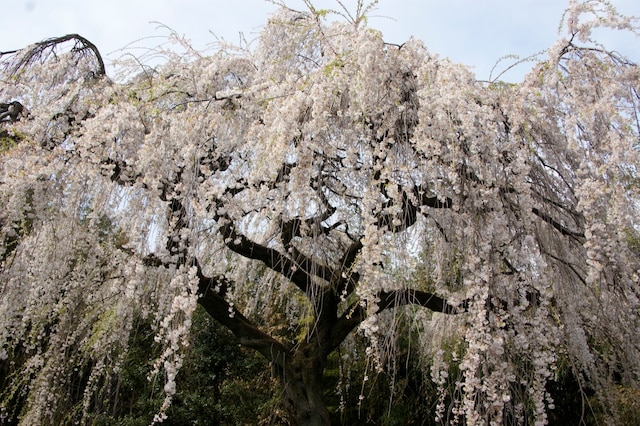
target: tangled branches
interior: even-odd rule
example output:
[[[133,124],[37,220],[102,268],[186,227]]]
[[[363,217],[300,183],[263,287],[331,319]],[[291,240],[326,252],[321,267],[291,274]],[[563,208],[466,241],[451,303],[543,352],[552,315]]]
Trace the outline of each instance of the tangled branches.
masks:
[[[59,37],[49,38],[23,49],[4,52],[0,52],[0,61],[4,55],[16,55],[12,59],[7,61],[5,65],[9,75],[18,75],[20,71],[33,65],[37,62],[43,62],[53,57],[57,56],[59,46],[70,41],[74,42],[73,46],[70,51],[73,54],[82,57],[93,56],[97,64],[97,70],[94,71],[95,75],[100,76],[106,74],[104,62],[98,49],[95,45],[85,38],[77,34],[70,34]]]

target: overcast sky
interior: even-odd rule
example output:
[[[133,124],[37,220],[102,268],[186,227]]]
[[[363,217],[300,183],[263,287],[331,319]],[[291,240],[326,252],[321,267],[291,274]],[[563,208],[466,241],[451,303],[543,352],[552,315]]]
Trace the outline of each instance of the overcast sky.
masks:
[[[46,38],[73,33],[78,33],[93,42],[103,54],[107,63],[120,55],[117,51],[132,42],[149,36],[143,43],[151,47],[163,41],[156,37],[167,34],[155,22],[159,22],[190,39],[196,48],[202,49],[216,40],[212,33],[233,42],[238,42],[238,34],[242,32],[247,40],[255,39],[261,27],[277,6],[263,0],[1,0],[0,23],[4,36],[0,38],[0,52],[15,49]],[[525,57],[548,48],[558,37],[557,29],[567,0],[381,0],[368,25],[381,30],[387,42],[402,43],[412,36],[423,40],[430,51],[473,67],[478,79],[487,79],[494,64],[502,56],[513,54]],[[606,44],[640,62],[640,40],[629,37],[621,38],[607,34],[602,36]],[[611,0],[619,11],[627,15],[640,16],[640,0]],[[316,0],[317,8],[337,7],[335,0]],[[518,81],[526,70],[522,68],[505,76],[507,80]],[[304,10],[301,0],[291,0],[286,2],[295,9]],[[343,0],[344,5],[353,7],[357,0]]]

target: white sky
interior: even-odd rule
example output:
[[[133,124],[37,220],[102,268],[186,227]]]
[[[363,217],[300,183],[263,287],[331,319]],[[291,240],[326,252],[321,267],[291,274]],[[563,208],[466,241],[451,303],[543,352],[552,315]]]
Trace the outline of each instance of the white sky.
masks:
[[[121,54],[112,53],[141,38],[166,35],[153,21],[162,23],[190,39],[196,48],[202,49],[216,40],[211,33],[237,43],[241,31],[247,40],[253,40],[270,14],[277,9],[275,5],[262,0],[0,0],[0,28],[4,29],[0,41],[0,52],[15,49],[46,38],[77,32],[91,41],[99,48],[107,63]],[[567,0],[381,0],[368,25],[382,31],[386,41],[400,44],[412,36],[424,41],[429,51],[471,66],[479,79],[487,79],[495,62],[504,55],[513,54],[525,57],[550,47],[557,38],[557,29]],[[631,37],[621,38],[607,33],[602,39],[606,44],[640,62],[640,40]],[[640,0],[610,0],[625,15],[640,16]],[[336,0],[315,0],[317,8],[338,8]],[[507,80],[518,81],[528,67],[521,68],[504,76]],[[301,0],[288,0],[287,4],[296,9],[305,10]],[[158,37],[143,41],[150,47],[163,42]],[[353,7],[357,0],[343,0],[344,5]]]

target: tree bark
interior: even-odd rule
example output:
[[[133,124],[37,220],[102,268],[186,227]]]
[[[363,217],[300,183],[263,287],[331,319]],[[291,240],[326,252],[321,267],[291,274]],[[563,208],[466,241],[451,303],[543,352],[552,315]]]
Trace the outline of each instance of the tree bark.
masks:
[[[322,380],[326,358],[326,348],[319,342],[317,338],[309,342],[304,342],[293,348],[288,347],[257,328],[236,309],[228,304],[221,295],[212,290],[212,283],[224,288],[221,277],[209,278],[203,275],[199,266],[196,262],[200,279],[200,297],[199,302],[211,316],[234,333],[242,345],[256,350],[274,365],[275,370],[285,395],[286,407],[298,426],[330,425],[330,417],[323,396]]]
[[[285,393],[288,411],[295,416],[297,426],[321,426],[330,425],[330,416],[324,400],[322,383],[324,367],[326,359],[321,355],[322,349],[313,344],[304,343],[293,353],[291,360],[285,360],[284,367],[279,373]]]

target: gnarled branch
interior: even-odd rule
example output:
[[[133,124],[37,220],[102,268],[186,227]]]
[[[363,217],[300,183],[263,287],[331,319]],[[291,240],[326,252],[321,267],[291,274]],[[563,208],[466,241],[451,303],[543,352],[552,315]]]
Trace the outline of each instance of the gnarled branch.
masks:
[[[242,345],[256,350],[268,360],[282,366],[291,349],[258,328],[235,308],[228,303],[221,294],[215,291],[216,286],[226,287],[228,283],[224,277],[209,278],[204,275],[199,264],[195,262],[199,280],[199,297],[198,302],[214,319],[227,328],[237,337]]]
[[[45,59],[49,56],[55,53],[55,48],[64,43],[70,41],[75,41],[71,51],[80,55],[93,55],[99,68],[95,71],[95,75],[99,76],[106,75],[105,65],[102,57],[97,47],[91,42],[85,38],[77,34],[70,34],[59,37],[50,38],[37,43],[28,48],[22,55],[18,54],[23,50],[17,50],[5,52],[1,52],[0,57],[7,54],[17,54],[16,59],[8,63],[9,74],[16,75],[23,69],[32,65],[39,60]]]

